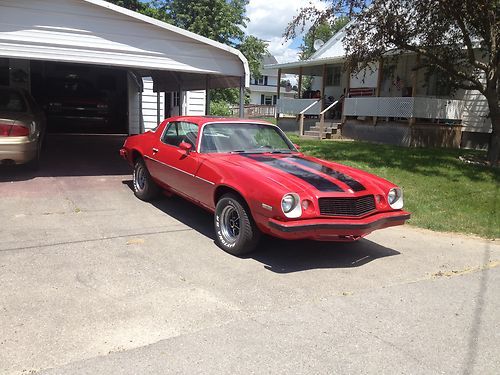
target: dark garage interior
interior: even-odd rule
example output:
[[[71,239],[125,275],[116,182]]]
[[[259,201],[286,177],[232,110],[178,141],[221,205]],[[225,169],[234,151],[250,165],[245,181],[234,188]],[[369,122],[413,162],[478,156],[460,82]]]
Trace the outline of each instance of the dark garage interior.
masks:
[[[31,61],[30,65],[31,75],[31,93],[40,106],[44,107],[47,118],[47,133],[114,134],[128,134],[127,123],[127,78],[124,70],[79,64],[74,64],[38,61]]]

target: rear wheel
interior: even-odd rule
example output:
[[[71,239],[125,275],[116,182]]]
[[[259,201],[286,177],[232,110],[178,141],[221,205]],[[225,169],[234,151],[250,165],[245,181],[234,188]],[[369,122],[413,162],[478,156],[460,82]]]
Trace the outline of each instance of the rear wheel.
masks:
[[[134,165],[133,176],[133,188],[135,196],[140,199],[145,201],[149,201],[155,198],[159,195],[160,189],[152,179],[143,160],[141,159],[137,159]]]
[[[42,152],[43,142],[43,138],[40,137],[38,141],[37,146],[35,157],[27,164],[28,168],[32,171],[38,171],[40,166],[41,150]]]
[[[234,194],[226,194],[217,203],[214,219],[214,223],[216,234],[216,241],[217,245],[230,254],[238,256],[246,254],[255,250],[260,238],[260,232],[255,224],[245,203],[241,198]]]

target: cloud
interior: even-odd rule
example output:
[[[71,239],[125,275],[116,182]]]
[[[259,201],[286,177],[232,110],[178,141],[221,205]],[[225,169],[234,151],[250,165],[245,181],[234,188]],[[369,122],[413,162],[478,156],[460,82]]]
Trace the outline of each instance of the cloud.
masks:
[[[253,35],[269,42],[269,51],[276,57],[279,62],[297,61],[298,46],[302,38],[301,34],[295,41],[285,41],[282,37],[287,25],[299,12],[302,7],[308,6],[312,5],[320,9],[324,9],[326,4],[319,0],[312,0],[308,2],[301,0],[250,0],[247,9],[247,16],[250,20],[247,25],[246,34]]]

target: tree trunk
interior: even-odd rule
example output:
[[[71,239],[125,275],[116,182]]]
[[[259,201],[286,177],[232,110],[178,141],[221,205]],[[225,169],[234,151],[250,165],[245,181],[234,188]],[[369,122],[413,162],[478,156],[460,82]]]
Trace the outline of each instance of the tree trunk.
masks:
[[[500,110],[498,94],[497,95],[496,89],[491,89],[486,91],[486,99],[487,99],[490,112],[490,117],[492,125],[492,132],[489,144],[488,150],[488,154],[487,156],[491,166],[495,166],[498,164],[500,155]]]

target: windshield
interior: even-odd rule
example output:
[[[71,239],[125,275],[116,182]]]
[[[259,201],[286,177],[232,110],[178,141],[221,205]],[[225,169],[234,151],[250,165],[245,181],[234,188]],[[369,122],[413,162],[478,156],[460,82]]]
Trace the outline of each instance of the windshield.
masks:
[[[209,124],[204,127],[200,147],[200,152],[209,153],[219,153],[236,152],[241,153],[245,152],[250,153],[270,152],[279,153],[288,153],[297,151],[291,143],[277,127],[263,124],[247,123],[219,123],[217,124]]]

